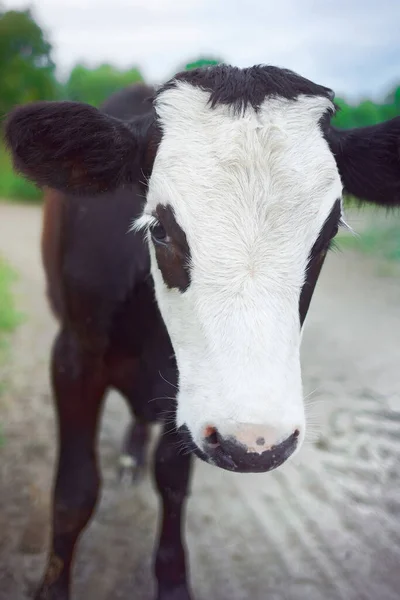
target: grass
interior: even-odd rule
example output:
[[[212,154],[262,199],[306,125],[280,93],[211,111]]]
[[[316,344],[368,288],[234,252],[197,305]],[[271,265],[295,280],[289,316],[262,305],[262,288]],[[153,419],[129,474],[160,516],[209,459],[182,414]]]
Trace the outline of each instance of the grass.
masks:
[[[338,240],[341,247],[354,250],[392,262],[400,262],[400,213],[387,214],[383,219],[383,213],[379,214],[374,207],[368,211],[368,207],[364,206],[361,210],[367,214],[366,226],[358,235],[354,235],[349,232],[342,231]]]
[[[348,248],[385,261],[389,270],[394,263],[400,262],[400,212],[387,212],[383,209],[367,203],[361,205],[356,199],[346,196],[344,199],[345,215],[352,214],[349,219],[350,224],[355,221],[355,229],[357,232],[357,222],[360,218],[364,223],[357,235],[342,230],[338,237],[338,244],[344,249]]]
[[[340,245],[345,248],[348,248],[360,251],[366,254],[378,256],[386,259],[390,261],[400,261],[400,224],[384,227],[379,227],[369,228],[358,237],[355,237],[348,234],[342,234],[340,238]]]
[[[16,309],[12,290],[12,286],[16,279],[16,274],[0,256],[0,377],[1,375],[1,367],[7,359],[9,350],[9,337],[19,324],[22,317]],[[0,421],[0,448],[4,443],[4,432]],[[6,383],[0,379],[0,397],[4,389]]]
[[[4,364],[8,356],[10,336],[22,320],[22,315],[17,311],[12,290],[12,286],[16,279],[16,274],[4,260],[0,255],[0,367]],[[2,390],[2,385],[5,382],[0,381],[0,395]]]
[[[0,197],[6,198],[11,200],[15,200],[31,202],[39,202],[42,198],[42,193],[35,185],[15,173],[13,169],[10,157],[3,144],[0,143]]]
[[[16,279],[16,275],[15,273],[4,260],[0,255],[0,350],[6,346],[6,341],[8,337],[15,329],[19,323],[21,317],[15,307],[14,298],[12,291],[12,285]]]

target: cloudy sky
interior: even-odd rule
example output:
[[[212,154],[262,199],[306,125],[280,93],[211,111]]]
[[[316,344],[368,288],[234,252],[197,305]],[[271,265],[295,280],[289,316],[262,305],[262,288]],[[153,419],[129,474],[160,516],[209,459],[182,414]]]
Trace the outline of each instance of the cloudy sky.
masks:
[[[217,55],[227,62],[240,66],[247,66],[258,63],[268,63],[290,68],[351,98],[367,95],[378,97],[400,80],[400,0],[102,0],[32,0],[35,15],[48,34],[53,45],[60,76],[64,76],[75,62],[80,61],[93,65],[106,61],[125,67],[135,64],[140,66],[146,78],[152,82],[160,82],[170,77],[181,63],[196,57],[201,53]],[[29,0],[3,0],[3,6],[8,9],[26,7]]]

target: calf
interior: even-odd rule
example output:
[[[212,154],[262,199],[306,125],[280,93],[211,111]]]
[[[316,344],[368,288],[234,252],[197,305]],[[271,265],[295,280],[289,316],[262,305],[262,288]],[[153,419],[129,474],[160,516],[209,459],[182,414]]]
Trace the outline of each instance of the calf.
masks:
[[[221,65],[181,73],[157,90],[147,113],[132,118],[112,100],[101,110],[75,102],[42,102],[16,108],[7,119],[6,138],[17,170],[47,190],[43,244],[50,300],[61,324],[52,353],[52,378],[58,415],[60,447],[53,508],[53,537],[49,564],[37,599],[68,600],[72,554],[78,537],[92,514],[100,487],[95,445],[102,400],[108,387],[115,387],[125,395],[135,419],[123,449],[138,470],[142,468],[149,423],[162,419],[165,426],[155,456],[155,480],[164,506],[155,564],[158,600],[186,600],[190,597],[181,527],[193,453],[214,466],[237,472],[267,472],[281,465],[300,448],[306,433],[300,369],[300,340],[311,298],[330,243],[343,222],[342,191],[387,208],[400,205],[400,118],[371,127],[339,132],[329,122],[336,109],[332,91],[284,69],[264,65],[242,69]]]

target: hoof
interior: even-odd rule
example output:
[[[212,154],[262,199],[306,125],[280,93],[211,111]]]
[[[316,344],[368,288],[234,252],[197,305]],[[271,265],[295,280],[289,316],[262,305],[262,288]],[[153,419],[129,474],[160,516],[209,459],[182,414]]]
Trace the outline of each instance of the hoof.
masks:
[[[52,588],[41,586],[40,588],[34,596],[34,600],[70,600],[70,595],[68,590],[64,588],[60,588],[56,589],[55,587],[50,587]]]
[[[52,552],[50,556],[46,571],[39,588],[34,596],[34,600],[70,600],[69,572],[63,570],[63,561]]]
[[[142,478],[146,468],[146,457],[148,446],[150,429],[148,423],[132,422],[128,428],[125,434],[118,466],[118,479],[120,484],[126,481],[131,485],[139,483]]]

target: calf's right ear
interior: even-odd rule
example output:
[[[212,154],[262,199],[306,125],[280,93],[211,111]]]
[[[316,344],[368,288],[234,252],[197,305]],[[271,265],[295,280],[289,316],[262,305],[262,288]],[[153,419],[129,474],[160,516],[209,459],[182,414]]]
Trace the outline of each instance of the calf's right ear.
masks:
[[[362,201],[368,202],[388,208],[400,207],[400,116],[388,121],[371,126],[345,130],[341,130],[331,127],[328,131],[328,141],[335,156],[345,191]]]
[[[5,123],[5,140],[12,157],[14,169],[41,187],[46,186],[65,192],[80,194],[94,194],[113,190],[122,185],[136,183],[141,176],[141,164],[146,152],[146,134],[149,127],[144,126],[142,117],[136,128],[134,122],[130,125],[102,113],[91,105],[75,102],[52,102],[44,101],[21,106],[14,109],[8,116]],[[150,121],[148,117],[146,122],[150,127]]]

